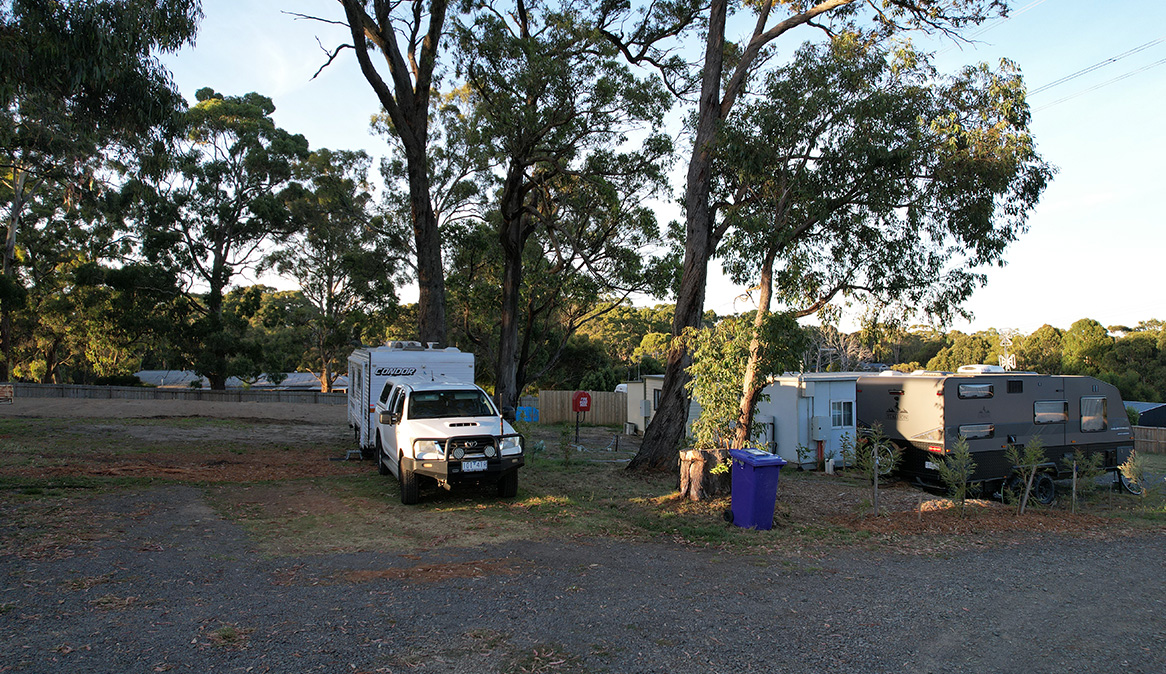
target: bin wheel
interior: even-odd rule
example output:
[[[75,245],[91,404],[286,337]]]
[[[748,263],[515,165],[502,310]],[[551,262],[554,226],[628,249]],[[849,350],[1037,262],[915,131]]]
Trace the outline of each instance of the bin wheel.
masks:
[[[734,512],[730,509],[726,509],[723,514],[723,517],[726,522],[732,524],[734,521]]]

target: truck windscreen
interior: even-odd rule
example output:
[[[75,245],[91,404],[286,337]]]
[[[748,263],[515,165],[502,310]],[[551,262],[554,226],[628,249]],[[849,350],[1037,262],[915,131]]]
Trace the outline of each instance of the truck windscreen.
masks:
[[[480,391],[432,391],[414,392],[410,397],[408,415],[409,419],[423,419],[457,417],[473,417],[492,416],[497,415],[488,398]]]

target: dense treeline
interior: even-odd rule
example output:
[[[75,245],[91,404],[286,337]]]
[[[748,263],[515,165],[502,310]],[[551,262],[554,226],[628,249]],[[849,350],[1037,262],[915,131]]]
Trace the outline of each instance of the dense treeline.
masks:
[[[783,5],[763,2],[758,32],[747,45],[710,39],[700,68],[675,57],[671,50],[696,34],[723,31],[727,13],[754,11],[751,4],[681,2],[637,8],[594,2],[376,3],[342,0],[343,19],[320,17],[352,28],[352,52],[383,107],[373,126],[392,146],[379,162],[362,151],[315,148],[305,136],[274,124],[274,103],[261,93],[200,91],[184,102],[155,57],[192,41],[202,14],[198,0],[144,0],[43,3],[11,0],[0,3],[0,198],[7,233],[0,297],[3,379],[86,383],[122,380],[137,369],[194,369],[220,389],[232,375],[247,380],[292,370],[312,371],[328,391],[353,347],[396,339],[431,339],[476,353],[480,380],[507,406],[532,387],[607,389],[642,374],[668,372],[663,414],[645,443],[650,465],[665,465],[674,451],[692,332],[728,323],[703,309],[707,264],[717,258],[734,280],[758,290],[759,310],[731,323],[746,355],[742,401],[755,398],[770,335],[789,334],[795,316],[835,322],[839,301],[868,307],[873,315],[949,322],[1017,237],[1054,171],[1036,152],[1020,70],[1009,61],[939,74],[928,56],[888,37],[916,29],[954,31],[992,16],[999,2],[897,3],[893,16],[859,3],[828,3],[789,21],[825,27],[829,38],[801,47],[784,65],[761,57],[782,32],[764,30]],[[1064,331],[1049,326],[1011,338],[1017,369],[1094,374],[1115,382],[1130,399],[1162,400],[1165,394],[1162,326],[1153,321],[1128,329],[1081,321]],[[950,369],[1003,356],[1002,335],[875,326],[851,335],[828,327],[804,329],[803,369],[855,369],[877,363],[900,368]],[[684,219],[663,232],[647,202],[679,196],[668,169],[691,150]],[[690,113],[682,144],[663,130],[665,115],[687,105]],[[633,308],[632,296],[676,297],[676,304]],[[397,289],[416,281],[419,303],[400,306]],[[296,285],[281,291],[255,282],[267,272]]]

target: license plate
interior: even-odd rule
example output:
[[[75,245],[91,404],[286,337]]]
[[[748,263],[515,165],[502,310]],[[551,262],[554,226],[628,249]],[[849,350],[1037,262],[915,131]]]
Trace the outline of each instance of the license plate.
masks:
[[[487,470],[487,460],[474,460],[472,461],[462,461],[462,472],[479,472]]]
[[[936,464],[930,461],[925,461],[925,469],[934,470],[938,470],[938,468]]]

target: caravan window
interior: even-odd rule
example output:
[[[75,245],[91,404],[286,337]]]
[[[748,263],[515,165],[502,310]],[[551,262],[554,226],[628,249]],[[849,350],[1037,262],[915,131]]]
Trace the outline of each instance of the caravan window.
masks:
[[[1080,431],[1085,432],[1099,432],[1107,430],[1107,399],[1103,397],[1084,397],[1080,398],[1081,414]]]
[[[958,427],[958,435],[962,436],[966,439],[970,440],[974,439],[991,438],[994,436],[994,424],[973,424],[971,425],[962,425]]]
[[[853,405],[853,401],[845,400],[847,401],[831,401],[831,419],[833,428],[845,428],[854,426]]]
[[[384,386],[380,395],[379,402],[384,403],[388,402],[392,388],[391,382],[387,382]]]
[[[960,384],[958,387],[958,397],[962,399],[985,398],[989,398],[993,397],[994,391],[993,385],[989,384]]]
[[[1061,400],[1056,400],[1052,401],[1038,401],[1034,402],[1034,424],[1050,424],[1063,423],[1067,422],[1068,416],[1068,402]]]

